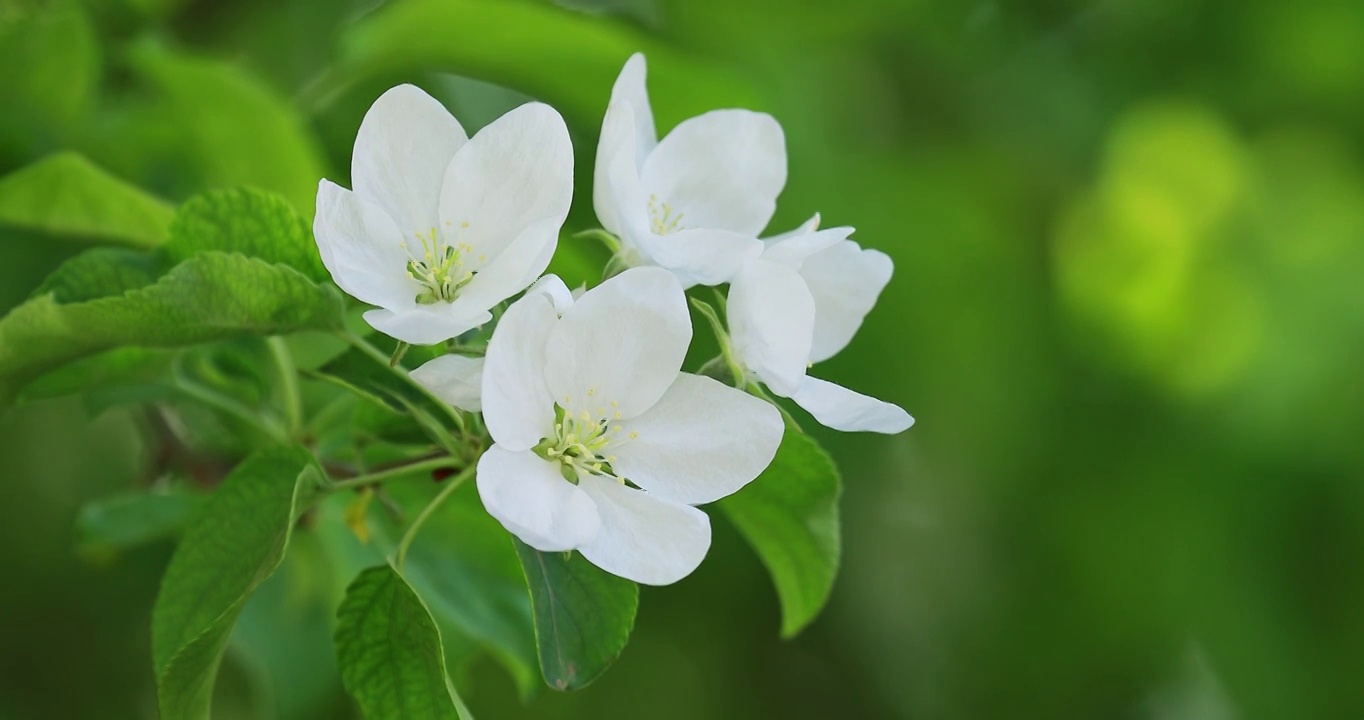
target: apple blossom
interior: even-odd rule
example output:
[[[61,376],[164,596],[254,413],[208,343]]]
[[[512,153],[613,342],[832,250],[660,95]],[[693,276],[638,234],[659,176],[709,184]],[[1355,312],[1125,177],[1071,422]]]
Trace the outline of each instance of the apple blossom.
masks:
[[[645,584],[670,584],[689,574],[702,560],[710,544],[709,517],[694,507],[730,495],[755,478],[773,460],[783,432],[783,421],[773,406],[709,378],[679,372],[692,332],[686,301],[677,278],[660,268],[638,268],[625,271],[574,300],[557,278],[546,278],[506,311],[489,343],[483,372],[482,409],[493,444],[478,461],[477,484],[483,504],[506,528],[530,546],[543,551],[577,550],[589,561],[611,573]]]
[[[367,112],[356,137],[352,160],[353,191],[322,179],[319,187],[314,230],[322,260],[336,282],[347,293],[378,308],[365,312],[365,320],[380,332],[409,343],[434,345],[487,322],[490,308],[527,287],[547,267],[571,201],[573,156],[568,132],[559,113],[542,103],[529,103],[512,110],[467,140],[463,128],[436,100],[412,85],[399,85],[381,95]]]
[[[658,265],[675,273],[685,286],[726,283],[745,263],[761,254],[762,246],[757,237],[770,221],[787,174],[784,138],[780,125],[770,115],[738,109],[715,110],[684,121],[659,142],[645,84],[646,68],[644,56],[636,53],[627,61],[613,87],[600,138],[595,169],[593,206],[604,229],[620,238],[622,260],[628,265]]]
[[[734,352],[745,368],[777,395],[791,398],[822,424],[837,430],[898,433],[912,426],[914,420],[903,409],[806,374],[809,367],[838,353],[850,342],[891,277],[894,263],[882,252],[863,248],[848,238],[854,229],[846,227],[818,230],[817,216],[796,230],[765,240],[763,254],[744,268],[732,284],[726,308]]]

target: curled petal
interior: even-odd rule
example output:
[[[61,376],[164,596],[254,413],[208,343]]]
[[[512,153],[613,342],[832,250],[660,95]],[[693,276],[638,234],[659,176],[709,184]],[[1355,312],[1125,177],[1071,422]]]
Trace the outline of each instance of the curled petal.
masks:
[[[838,385],[811,377],[806,377],[799,389],[790,397],[822,424],[833,429],[843,431],[863,431],[894,434],[907,430],[914,424],[914,419],[900,407],[860,394]]]
[[[888,256],[878,250],[863,250],[854,241],[846,240],[809,257],[801,266],[800,273],[808,286],[815,303],[815,325],[810,361],[820,362],[838,353],[850,342],[893,274],[893,263]]]
[[[432,359],[410,372],[411,378],[430,391],[438,398],[456,408],[471,412],[479,412],[482,408],[481,393],[484,358],[450,354]]]
[[[488,345],[483,372],[482,401],[484,418],[490,434],[497,443],[508,450],[528,450],[554,433],[554,403],[545,381],[547,340],[559,317],[545,293],[529,293],[511,305],[501,319]]]
[[[727,306],[730,329],[735,349],[745,365],[754,372],[778,394],[785,395],[795,391],[804,377],[808,363],[816,317],[816,306],[805,282],[796,271],[782,264],[760,259],[750,264],[732,284]]]

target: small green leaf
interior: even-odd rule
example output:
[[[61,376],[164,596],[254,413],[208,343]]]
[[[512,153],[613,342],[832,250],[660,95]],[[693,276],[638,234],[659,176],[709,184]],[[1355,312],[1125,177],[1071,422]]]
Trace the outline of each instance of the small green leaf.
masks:
[[[170,229],[171,238],[164,250],[172,260],[178,262],[205,251],[235,252],[292,267],[315,281],[327,282],[329,275],[322,263],[309,223],[280,196],[257,190],[241,188],[209,192],[186,201],[176,213]]]
[[[322,481],[322,475],[310,453],[302,447],[280,447],[260,451],[247,458],[223,482],[191,523],[165,574],[152,616],[152,648],[161,720],[207,719],[216,673],[235,620],[253,591],[275,572],[283,559],[303,496]]]
[[[175,154],[172,159],[188,165],[192,183],[204,189],[249,185],[280,193],[300,212],[312,217],[318,179],[325,175],[320,147],[303,119],[285,99],[232,63],[187,56],[148,43],[135,48],[131,54],[134,68],[154,86],[158,95],[147,122],[161,122],[165,131],[159,145]]]
[[[247,334],[272,335],[307,329],[336,330],[342,327],[342,307],[339,295],[331,288],[315,284],[293,269],[238,255],[213,252],[200,254],[181,264],[153,284],[120,295],[61,305],[50,294],[33,298],[0,319],[0,405],[12,399],[19,389],[38,375],[85,356],[120,346],[169,347],[190,345]]]
[[[651,67],[651,97],[664,120],[677,120],[715,107],[747,107],[757,109],[761,102],[758,90],[735,75],[680,52],[643,32],[621,23],[612,23],[548,3],[495,0],[412,0],[388,4],[352,25],[341,37],[341,61],[327,84],[332,92],[343,89],[346,84],[418,71],[446,71],[520,90],[554,105],[576,124],[588,127],[599,125],[614,79],[627,58],[635,51],[646,51]]]
[[[561,691],[580,689],[598,678],[614,661],[625,647],[632,629],[638,604],[638,585],[602,571],[579,555],[538,551],[513,538],[529,586],[535,622],[535,629],[542,675],[550,686]]]
[[[173,213],[170,205],[136,187],[113,176],[75,152],[61,152],[47,157],[0,179],[0,224],[7,225],[73,239],[111,242],[141,248],[154,248],[165,241]]]
[[[185,526],[190,516],[203,503],[204,495],[178,490],[164,493],[129,493],[93,501],[82,507],[76,521],[77,552],[88,558],[98,559],[177,535]]]
[[[335,637],[338,663],[344,685],[359,703],[367,720],[471,720],[447,675],[440,634],[427,608],[408,584],[392,567],[385,565],[364,570],[351,585],[337,613],[338,621]]]
[[[831,459],[809,436],[793,431],[787,431],[772,465],[754,481],[734,495],[717,503],[756,551],[772,575],[782,606],[782,636],[788,638],[797,634],[820,612],[828,598],[836,575],[840,554],[838,502],[841,491],[841,480]]]

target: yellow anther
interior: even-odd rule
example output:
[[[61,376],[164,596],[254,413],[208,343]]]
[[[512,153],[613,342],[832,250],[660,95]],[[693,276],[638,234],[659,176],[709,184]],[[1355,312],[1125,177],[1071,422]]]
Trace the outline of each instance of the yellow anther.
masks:
[[[636,439],[640,436],[639,435],[638,431],[632,431],[629,435],[630,440],[631,439]]]

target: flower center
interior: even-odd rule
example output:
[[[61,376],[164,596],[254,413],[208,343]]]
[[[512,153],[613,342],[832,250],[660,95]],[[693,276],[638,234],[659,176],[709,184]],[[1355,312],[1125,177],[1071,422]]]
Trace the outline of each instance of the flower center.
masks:
[[[600,407],[596,414],[584,409],[575,415],[564,407],[570,404],[570,398],[566,397],[563,405],[556,405],[555,435],[545,439],[534,449],[545,459],[560,462],[566,479],[575,482],[578,475],[585,473],[599,475],[616,476],[611,464],[617,457],[607,452],[608,448],[639,436],[636,431],[625,434],[620,411],[616,409],[617,403],[611,402],[611,411]],[[589,396],[594,394],[590,389]]]
[[[459,290],[471,281],[475,273],[465,266],[474,249],[466,243],[448,244],[436,228],[430,228],[426,233],[414,233],[421,244],[422,251],[419,257],[405,241],[401,246],[408,251],[410,260],[407,265],[407,271],[410,277],[417,281],[420,287],[415,299],[418,304],[427,305],[439,302],[454,302]],[[466,222],[461,227],[468,227]]]
[[[685,213],[677,212],[666,202],[660,201],[656,194],[651,194],[647,204],[652,230],[656,235],[665,235],[685,229],[681,222]]]

